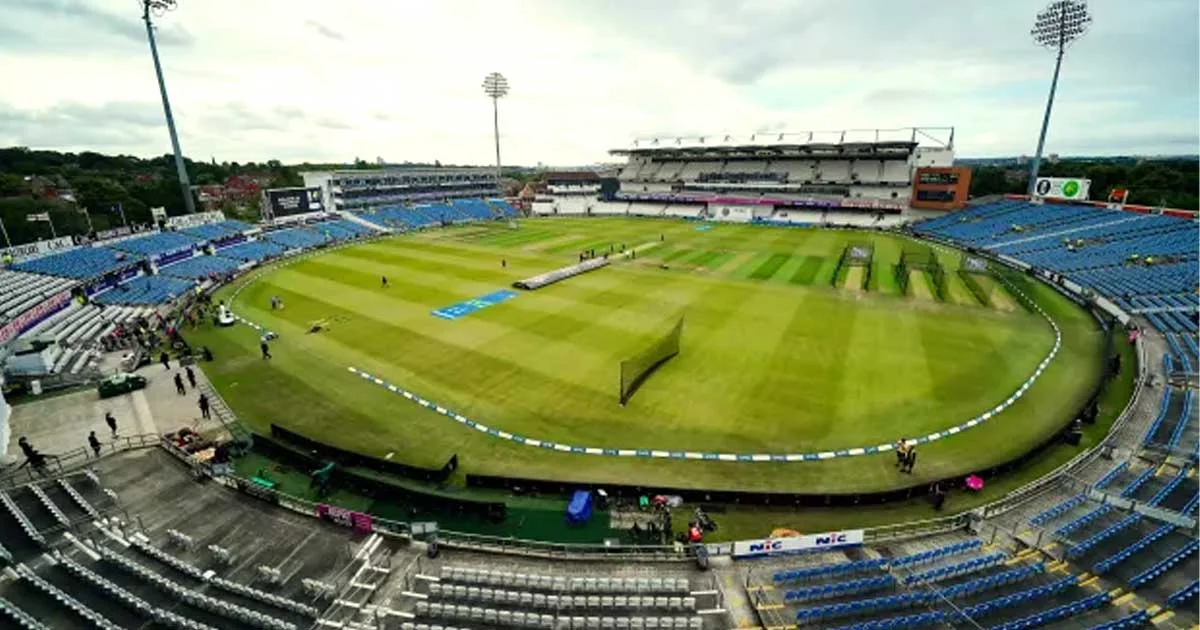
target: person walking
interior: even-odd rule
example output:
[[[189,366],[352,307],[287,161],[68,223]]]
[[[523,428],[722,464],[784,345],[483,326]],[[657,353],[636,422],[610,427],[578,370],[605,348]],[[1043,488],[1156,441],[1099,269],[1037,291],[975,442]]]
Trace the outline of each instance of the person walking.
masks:
[[[174,376],[174,381],[178,395],[186,395],[186,389],[184,385],[182,375],[177,372]]]
[[[907,441],[902,438],[897,441],[895,449],[897,457],[895,467],[902,468],[904,465],[909,447]]]
[[[194,389],[196,388],[196,377],[194,372],[190,366],[186,366],[185,369],[186,377],[190,386]]]
[[[87,440],[96,457],[100,457],[101,448],[101,444],[95,433],[94,430],[89,433]]]
[[[198,400],[198,405],[203,419],[211,419],[210,412],[210,407],[209,402],[206,395],[202,393]]]
[[[270,354],[268,342],[264,336],[260,342],[260,349],[264,360],[273,358],[271,354]]]
[[[502,263],[502,269],[506,269],[507,265],[507,260],[502,258],[501,265]]]
[[[381,288],[388,288],[389,286],[388,280],[386,276],[382,276],[381,279]]]
[[[917,450],[914,444],[909,448],[905,457],[904,465],[900,471],[911,474],[917,458]]]
[[[169,355],[165,351],[160,354],[160,361],[164,367],[164,368],[170,370],[169,360]]]
[[[115,418],[110,411],[105,413],[105,421],[108,427],[110,428],[113,438],[116,438],[118,434],[117,429],[117,422]]]

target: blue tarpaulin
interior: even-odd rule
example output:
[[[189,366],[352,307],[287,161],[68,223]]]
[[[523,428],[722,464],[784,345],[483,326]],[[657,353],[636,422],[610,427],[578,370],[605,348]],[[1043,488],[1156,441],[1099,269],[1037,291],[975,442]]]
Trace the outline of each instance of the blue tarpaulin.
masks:
[[[581,524],[586,522],[590,519],[592,512],[592,497],[590,491],[580,490],[574,493],[568,505],[566,515],[566,521],[571,524]]]

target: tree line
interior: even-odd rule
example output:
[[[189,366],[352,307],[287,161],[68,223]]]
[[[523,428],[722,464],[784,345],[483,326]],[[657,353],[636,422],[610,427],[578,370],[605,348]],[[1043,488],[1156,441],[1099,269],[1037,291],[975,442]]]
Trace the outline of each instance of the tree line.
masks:
[[[87,152],[73,153],[12,147],[0,149],[0,217],[14,245],[51,237],[50,224],[26,220],[29,215],[50,213],[57,235],[83,234],[92,229],[98,231],[122,225],[121,215],[106,210],[120,203],[127,223],[151,223],[151,207],[164,207],[170,216],[184,214],[185,208],[172,155],[148,158]],[[1105,199],[1112,188],[1130,189],[1129,203],[1200,210],[1197,159],[1128,160],[1107,161],[1081,161],[1067,160],[1043,164],[1042,175],[1092,179],[1092,199]],[[233,175],[250,176],[266,182],[266,188],[302,186],[302,170],[377,169],[385,166],[356,158],[349,164],[304,163],[289,165],[276,160],[246,163],[184,160],[193,186],[222,184]],[[1025,192],[1027,172],[1023,167],[976,166],[971,185],[972,196]],[[258,198],[238,206],[228,201],[221,209],[230,216],[255,220],[261,213]],[[515,168],[505,170],[505,176],[521,182],[539,177],[541,173]],[[43,186],[73,193],[73,199],[53,198],[42,193]],[[443,167],[439,161],[424,163],[407,163],[387,167]]]
[[[1116,158],[1110,161],[1088,160],[1063,160],[1051,163],[1043,162],[1039,170],[1040,176],[1091,179],[1090,198],[1095,200],[1105,201],[1112,190],[1118,188],[1130,191],[1127,203],[1133,204],[1191,210],[1200,210],[1200,177],[1200,162],[1196,159],[1148,159],[1137,161]],[[976,166],[973,170],[970,192],[972,197],[1000,194],[1024,194],[1028,184],[1028,168],[1023,166]]]

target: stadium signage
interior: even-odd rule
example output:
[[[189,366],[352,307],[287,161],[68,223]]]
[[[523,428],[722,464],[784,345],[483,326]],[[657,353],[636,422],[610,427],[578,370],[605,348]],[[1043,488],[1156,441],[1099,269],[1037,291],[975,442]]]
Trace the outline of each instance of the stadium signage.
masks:
[[[326,504],[318,504],[317,509],[317,517],[345,527],[351,528],[360,533],[369,533],[373,531],[373,520],[369,514],[353,511]]]
[[[1045,198],[1071,200],[1088,200],[1090,185],[1090,179],[1059,178],[1041,177],[1036,180],[1034,191],[1034,196],[1038,198]]]
[[[65,290],[53,296],[18,316],[0,328],[0,345],[8,342],[47,316],[55,312],[68,303],[71,297],[71,290]]]
[[[72,236],[67,236],[6,248],[0,251],[5,258],[11,257],[15,261],[21,261],[41,257],[56,252],[68,250],[74,248],[74,240]]]
[[[171,217],[166,220],[167,225],[176,229],[181,229],[219,222],[225,219],[224,215],[219,211],[208,212]]]
[[[318,187],[294,187],[292,188],[272,189],[264,191],[265,202],[263,208],[267,218],[325,212],[325,208],[322,200],[322,190]]]
[[[734,542],[732,553],[733,557],[750,557],[768,555],[778,553],[789,553],[817,549],[835,548],[862,544],[864,540],[864,530],[847,530],[782,538],[772,538]]]

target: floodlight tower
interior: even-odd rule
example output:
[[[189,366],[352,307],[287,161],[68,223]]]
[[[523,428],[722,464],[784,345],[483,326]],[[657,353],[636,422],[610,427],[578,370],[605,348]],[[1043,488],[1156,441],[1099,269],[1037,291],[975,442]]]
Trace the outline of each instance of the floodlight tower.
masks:
[[[166,120],[173,151],[176,168],[187,213],[195,213],[195,206],[190,187],[190,183],[180,146],[164,79],[155,39],[152,17],[158,17],[177,7],[177,0],[140,0],[143,11],[142,19],[144,20]]]
[[[497,185],[499,189],[502,175],[498,119],[498,100],[508,94],[509,87],[506,79],[500,72],[492,72],[485,77],[482,87],[485,93],[493,101],[494,136],[495,144]]]
[[[1092,20],[1084,0],[1056,0],[1036,15],[1031,34],[1035,42],[1056,52],[1056,61],[1052,80],[1036,150],[1032,163],[1027,193],[1032,196],[1035,192],[1035,187],[1063,57],[1066,49],[1070,44],[1084,35]]]

